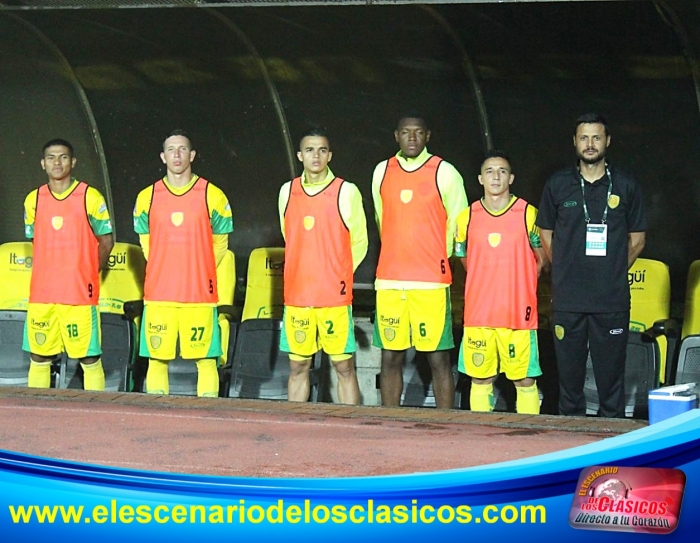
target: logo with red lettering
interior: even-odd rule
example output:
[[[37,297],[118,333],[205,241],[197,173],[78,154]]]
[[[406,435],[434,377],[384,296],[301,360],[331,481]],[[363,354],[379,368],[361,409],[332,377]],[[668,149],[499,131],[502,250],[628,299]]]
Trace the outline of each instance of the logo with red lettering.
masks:
[[[582,470],[569,515],[569,523],[573,528],[625,532],[664,534],[670,533],[677,527],[686,481],[685,474],[679,469],[605,466],[595,466]]]

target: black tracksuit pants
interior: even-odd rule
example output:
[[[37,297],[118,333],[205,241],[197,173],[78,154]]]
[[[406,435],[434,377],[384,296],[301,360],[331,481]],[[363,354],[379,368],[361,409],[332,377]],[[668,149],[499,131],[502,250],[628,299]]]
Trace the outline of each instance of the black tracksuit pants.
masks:
[[[574,416],[586,416],[586,402],[584,391],[587,358],[590,351],[594,374],[599,397],[599,415],[603,417],[625,417],[624,377],[626,354],[629,332],[629,311],[614,313],[581,313],[554,311],[553,316],[555,351],[559,376],[560,391],[559,408],[560,414]]]

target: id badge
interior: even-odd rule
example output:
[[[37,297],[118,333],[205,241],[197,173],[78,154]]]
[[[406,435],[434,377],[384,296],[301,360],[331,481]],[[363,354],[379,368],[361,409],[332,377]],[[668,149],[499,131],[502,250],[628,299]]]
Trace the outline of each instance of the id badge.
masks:
[[[586,227],[586,256],[606,256],[607,242],[607,234],[608,224],[588,224]]]

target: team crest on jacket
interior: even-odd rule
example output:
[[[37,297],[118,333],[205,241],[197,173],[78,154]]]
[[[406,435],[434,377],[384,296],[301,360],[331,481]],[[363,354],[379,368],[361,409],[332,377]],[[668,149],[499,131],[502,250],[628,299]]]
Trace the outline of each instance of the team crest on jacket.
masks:
[[[184,213],[182,212],[173,212],[171,215],[171,221],[176,227],[181,225],[183,223],[184,217]]]
[[[612,210],[619,206],[620,201],[620,197],[617,195],[613,194],[612,193],[608,199],[608,204]]]
[[[64,223],[63,218],[64,217],[58,216],[54,216],[56,217],[52,217],[51,222],[52,227],[57,231],[61,229]]]
[[[490,233],[488,236],[488,241],[490,246],[494,248],[496,247],[500,244],[501,240],[501,234],[499,233]]]
[[[305,229],[305,230],[309,231],[310,230],[314,227],[315,222],[315,218],[312,216],[305,216],[303,219],[303,225]]]
[[[400,191],[400,199],[403,203],[407,204],[408,203],[412,200],[413,195],[413,191],[409,189],[405,189]]]

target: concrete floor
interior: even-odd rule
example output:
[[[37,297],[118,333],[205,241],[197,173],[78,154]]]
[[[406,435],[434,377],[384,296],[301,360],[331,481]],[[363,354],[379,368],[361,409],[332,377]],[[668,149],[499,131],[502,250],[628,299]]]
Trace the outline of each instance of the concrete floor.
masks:
[[[646,426],[645,421],[549,416],[536,416],[505,413],[478,414],[467,411],[334,405],[321,403],[303,404],[278,401],[149,396],[135,393],[94,393],[77,390],[43,390],[2,388],[0,392],[0,447],[11,451],[78,462],[143,470],[255,477],[330,477],[383,475],[438,471],[508,461],[584,445]]]

